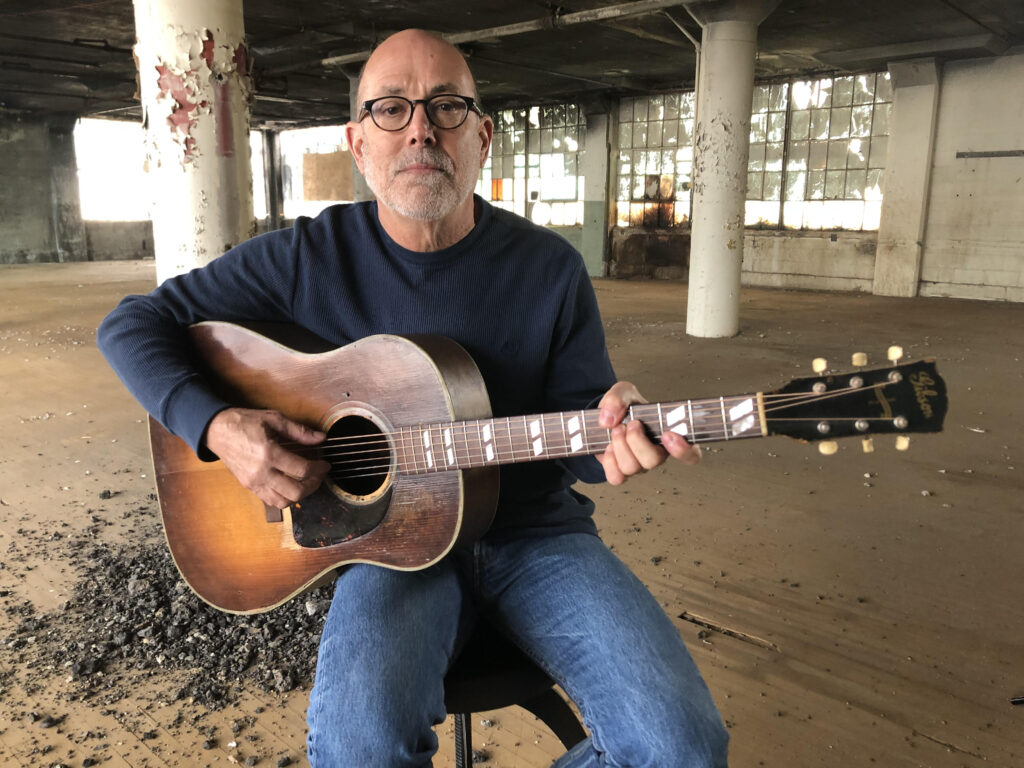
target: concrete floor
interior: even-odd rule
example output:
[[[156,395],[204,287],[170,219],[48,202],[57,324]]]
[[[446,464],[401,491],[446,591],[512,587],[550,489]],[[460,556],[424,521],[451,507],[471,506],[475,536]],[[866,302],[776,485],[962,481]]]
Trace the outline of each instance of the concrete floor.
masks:
[[[810,446],[783,438],[715,444],[697,469],[672,465],[618,487],[592,486],[602,534],[669,610],[708,681],[732,733],[733,766],[1024,766],[1024,706],[1010,706],[1010,697],[1024,695],[1024,587],[1019,565],[1024,548],[1020,389],[1024,383],[1024,305],[745,289],[738,338],[696,340],[685,336],[685,286],[676,283],[596,282],[616,369],[655,401],[776,389],[792,377],[808,375],[811,357],[824,356],[841,369],[855,350],[881,363],[887,346],[899,342],[911,358],[935,357],[949,387],[950,406],[944,433],[917,437],[908,453],[897,453],[888,438],[877,438],[875,453],[862,454],[855,440],[827,459]],[[75,567],[64,557],[53,531],[83,531],[95,507],[111,521],[96,535],[109,543],[159,539],[144,417],[94,349],[95,325],[123,294],[147,290],[153,283],[152,262],[0,267],[0,422],[7,445],[0,455],[0,546],[6,553],[0,572],[0,639],[9,637],[26,600],[39,612],[58,610],[76,581]],[[180,721],[167,701],[173,676],[140,676],[133,698],[109,709],[70,696],[66,670],[14,663],[0,642],[0,765],[80,765],[90,756],[112,766],[229,764],[240,755],[225,746],[203,751],[201,728]],[[251,691],[236,709],[198,716],[204,728],[258,712],[265,766],[287,753],[301,763],[306,691],[277,696]],[[493,724],[475,734],[492,755],[486,766],[545,766],[560,753],[551,735],[528,714],[507,710],[485,715]],[[450,723],[440,726],[442,749],[434,765],[451,766]],[[32,713],[63,713],[60,727],[42,730]],[[97,506],[102,489],[119,492]]]

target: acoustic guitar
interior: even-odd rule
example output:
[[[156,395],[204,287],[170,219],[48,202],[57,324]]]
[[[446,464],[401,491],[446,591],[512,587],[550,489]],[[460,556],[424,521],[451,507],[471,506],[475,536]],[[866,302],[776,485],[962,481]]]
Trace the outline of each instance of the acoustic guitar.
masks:
[[[270,610],[321,581],[342,564],[368,563],[399,570],[419,570],[440,561],[454,547],[474,541],[488,530],[497,502],[499,465],[599,453],[609,444],[610,433],[599,426],[597,409],[493,418],[485,385],[471,357],[452,340],[436,336],[375,335],[330,351],[293,340],[282,344],[280,328],[255,330],[224,322],[206,322],[190,327],[191,343],[210,381],[227,401],[242,407],[271,409],[325,432],[328,438],[312,451],[333,465],[328,480],[313,495],[283,510],[268,508],[219,462],[201,462],[186,444],[150,419],[151,446],[164,528],[172,556],[185,581],[205,601],[224,612],[249,613]],[[947,407],[945,385],[930,360],[838,375],[824,372],[769,392],[632,406],[626,419],[641,421],[653,439],[670,429],[695,443],[784,435],[810,442],[878,433],[940,432]]]

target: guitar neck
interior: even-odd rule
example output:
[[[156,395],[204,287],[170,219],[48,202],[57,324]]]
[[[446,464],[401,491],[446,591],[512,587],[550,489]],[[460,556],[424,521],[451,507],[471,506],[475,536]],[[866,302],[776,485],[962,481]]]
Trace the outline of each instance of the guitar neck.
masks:
[[[400,467],[408,475],[596,454],[604,451],[611,441],[611,431],[599,425],[599,409],[583,410],[411,426],[399,429],[394,436]],[[667,431],[676,432],[692,443],[697,443],[767,436],[762,394],[758,394],[636,405],[631,406],[624,421],[640,421],[654,439]]]

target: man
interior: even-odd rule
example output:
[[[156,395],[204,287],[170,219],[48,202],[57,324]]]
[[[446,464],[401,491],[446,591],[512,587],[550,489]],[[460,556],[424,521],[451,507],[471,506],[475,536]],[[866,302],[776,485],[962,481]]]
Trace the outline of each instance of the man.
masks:
[[[375,333],[435,333],[450,336],[471,352],[488,387],[495,416],[598,406],[613,440],[603,455],[504,467],[496,522],[482,541],[426,570],[410,573],[363,565],[342,572],[324,629],[309,710],[308,759],[319,768],[428,766],[438,745],[432,727],[445,718],[442,678],[474,621],[482,615],[497,623],[566,690],[580,708],[591,736],[558,761],[556,766],[724,766],[728,738],[710,696],[676,630],[651,595],[597,538],[590,501],[569,487],[576,480],[617,483],[660,464],[669,456],[694,464],[700,453],[671,431],[661,436],[662,448],[649,441],[638,423],[621,424],[629,404],[643,401],[631,383],[614,381],[593,293],[580,257],[565,241],[472,195],[491,143],[493,123],[479,108],[473,77],[457,49],[430,33],[408,29],[385,40],[367,61],[360,83],[360,111],[345,129],[349,145],[378,202],[335,207],[288,230],[253,239],[191,274],[168,281],[147,297],[129,297],[106,319],[98,332],[102,350],[142,404],[204,457],[221,459],[243,484],[272,506],[286,506],[318,488],[328,465],[300,457],[282,445],[289,440],[313,446],[325,436],[276,413],[235,408],[217,398],[191,365],[181,329],[201,319],[291,321],[339,345]]]

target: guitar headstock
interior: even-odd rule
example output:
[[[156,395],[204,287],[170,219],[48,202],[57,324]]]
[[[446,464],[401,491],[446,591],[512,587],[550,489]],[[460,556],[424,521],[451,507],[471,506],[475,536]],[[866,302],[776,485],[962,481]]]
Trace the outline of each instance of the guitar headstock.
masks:
[[[805,441],[832,441],[838,438],[860,436],[865,438],[864,450],[872,451],[869,435],[889,433],[898,435],[897,448],[906,449],[910,433],[940,432],[947,409],[946,387],[932,359],[904,364],[896,363],[902,351],[895,347],[890,352],[891,366],[836,374],[826,372],[824,362],[816,359],[814,368],[820,374],[794,380],[782,388],[763,395],[768,433],[784,435]],[[835,444],[822,442],[823,453],[834,453]],[[863,355],[856,355],[855,364],[863,361]]]

